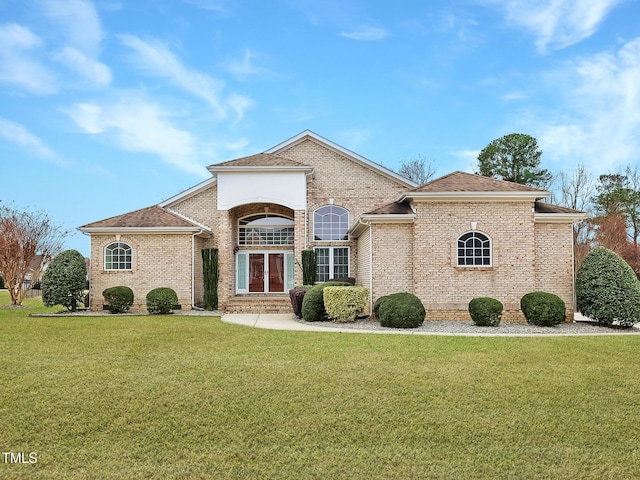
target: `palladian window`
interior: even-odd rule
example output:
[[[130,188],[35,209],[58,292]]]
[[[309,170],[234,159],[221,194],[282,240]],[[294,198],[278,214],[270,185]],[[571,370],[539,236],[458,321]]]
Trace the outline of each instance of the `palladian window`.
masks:
[[[335,205],[327,205],[317,209],[314,213],[313,225],[314,227],[314,240],[319,241],[341,241],[348,240],[349,216],[348,210],[342,207]]]
[[[132,270],[132,250],[131,246],[123,242],[115,242],[108,245],[105,249],[105,270]]]
[[[238,244],[245,246],[287,245],[294,245],[294,220],[285,217],[262,214],[244,218],[239,221],[238,236]]]
[[[474,231],[461,235],[458,239],[457,262],[458,266],[491,266],[492,262],[491,247],[491,241],[489,237],[482,233]]]

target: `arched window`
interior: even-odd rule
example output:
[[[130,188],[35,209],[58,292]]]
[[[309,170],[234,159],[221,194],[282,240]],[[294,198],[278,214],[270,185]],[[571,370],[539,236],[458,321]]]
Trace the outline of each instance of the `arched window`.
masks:
[[[290,218],[274,215],[261,214],[243,218],[239,220],[238,233],[238,245],[251,245],[255,246],[270,245],[294,245],[294,221]]]
[[[105,270],[132,270],[132,249],[130,245],[122,242],[115,242],[105,246]]]
[[[458,247],[457,262],[458,266],[492,266],[491,241],[489,237],[482,233],[474,231],[461,235],[458,239]]]
[[[318,208],[314,213],[314,240],[319,241],[339,241],[348,240],[349,216],[348,210],[342,207],[334,205],[329,205]]]

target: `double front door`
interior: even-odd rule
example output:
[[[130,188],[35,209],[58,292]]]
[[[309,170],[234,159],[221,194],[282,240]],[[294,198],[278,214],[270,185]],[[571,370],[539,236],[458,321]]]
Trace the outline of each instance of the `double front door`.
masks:
[[[237,253],[236,270],[236,293],[283,293],[293,286],[294,263],[293,252],[260,252],[242,251]]]

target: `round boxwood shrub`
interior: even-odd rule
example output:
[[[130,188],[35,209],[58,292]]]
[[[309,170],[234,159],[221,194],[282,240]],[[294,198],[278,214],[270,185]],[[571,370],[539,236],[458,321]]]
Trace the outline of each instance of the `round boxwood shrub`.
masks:
[[[640,320],[640,284],[631,267],[618,255],[612,251],[603,247],[596,247],[584,259],[578,271],[576,279],[576,302],[577,310],[587,317],[595,321],[601,326],[626,328],[631,327]]]
[[[306,321],[313,322],[327,320],[327,315],[323,298],[323,289],[328,286],[347,286],[351,284],[343,282],[333,282],[329,281],[314,286],[305,293],[302,303],[302,318]]]
[[[494,298],[484,297],[475,298],[470,301],[468,307],[469,313],[476,326],[498,326],[500,323],[503,310],[503,304]]]
[[[395,293],[381,298],[377,310],[377,317],[380,321],[382,327],[403,328],[416,328],[423,324],[426,314],[424,306],[418,297],[409,293],[404,292],[400,293]]]
[[[103,291],[103,296],[110,312],[113,313],[122,313],[128,311],[134,300],[134,295],[132,289],[126,286],[116,286],[108,288]]]
[[[566,309],[564,301],[557,295],[545,292],[531,292],[522,297],[520,303],[521,309],[528,323],[539,326],[555,326],[565,321],[566,315]]]
[[[176,293],[173,289],[166,287],[161,287],[151,290],[146,296],[146,303],[148,312],[154,314],[168,314],[173,312],[173,310],[178,303],[178,298]]]

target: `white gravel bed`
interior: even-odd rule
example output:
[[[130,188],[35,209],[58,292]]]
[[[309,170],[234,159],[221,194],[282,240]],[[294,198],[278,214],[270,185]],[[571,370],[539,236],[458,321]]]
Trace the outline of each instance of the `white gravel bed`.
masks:
[[[592,322],[586,321],[581,321],[570,323],[565,323],[552,327],[543,327],[522,323],[514,323],[502,322],[496,327],[483,327],[477,326],[471,321],[447,321],[425,320],[422,326],[415,328],[403,329],[382,327],[379,321],[369,318],[363,318],[351,323],[335,323],[330,321],[316,322],[307,322],[300,319],[295,319],[298,323],[336,329],[373,330],[383,332],[401,332],[461,335],[598,335],[606,334],[619,335],[640,334],[640,325],[624,329],[601,327]]]

